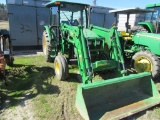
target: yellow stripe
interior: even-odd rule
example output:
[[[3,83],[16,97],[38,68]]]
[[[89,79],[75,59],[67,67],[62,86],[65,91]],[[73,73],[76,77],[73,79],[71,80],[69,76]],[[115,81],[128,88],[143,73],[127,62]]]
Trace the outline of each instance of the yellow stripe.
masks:
[[[139,36],[137,35],[147,37],[149,38],[152,38],[160,40],[160,38],[151,36],[138,34],[136,35]]]

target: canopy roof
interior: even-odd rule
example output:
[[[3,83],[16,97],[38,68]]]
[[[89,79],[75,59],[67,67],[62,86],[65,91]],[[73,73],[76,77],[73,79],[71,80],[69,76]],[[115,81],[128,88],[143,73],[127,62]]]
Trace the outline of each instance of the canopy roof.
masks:
[[[150,12],[154,12],[155,10],[144,9],[138,8],[126,8],[128,9],[124,9],[110,10],[109,13],[125,14],[137,14]]]
[[[160,7],[160,3],[155,3],[157,4],[149,4],[145,7],[148,8]]]

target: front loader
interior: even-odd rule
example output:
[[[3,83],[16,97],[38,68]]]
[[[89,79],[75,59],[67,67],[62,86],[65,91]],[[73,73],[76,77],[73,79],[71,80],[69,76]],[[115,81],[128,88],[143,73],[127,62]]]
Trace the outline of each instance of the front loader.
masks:
[[[76,98],[76,106],[82,117],[87,120],[110,119],[120,119],[128,116],[153,106],[160,103],[160,97],[158,92],[151,79],[151,74],[146,72],[147,73],[134,74],[126,76],[126,72],[121,47],[117,30],[117,27],[113,27],[109,29],[102,28],[90,25],[89,28],[88,21],[88,16],[87,12],[89,5],[80,3],[76,3],[63,1],[52,1],[45,6],[50,7],[51,11],[51,25],[44,27],[43,40],[43,50],[46,61],[54,61],[54,65],[55,73],[56,77],[60,80],[66,80],[69,74],[68,65],[72,59],[77,59],[78,63],[78,67],[81,77],[82,84],[78,85],[77,89]],[[116,77],[112,79],[98,80],[93,80],[95,72],[105,71],[106,70],[112,70],[115,74]]]

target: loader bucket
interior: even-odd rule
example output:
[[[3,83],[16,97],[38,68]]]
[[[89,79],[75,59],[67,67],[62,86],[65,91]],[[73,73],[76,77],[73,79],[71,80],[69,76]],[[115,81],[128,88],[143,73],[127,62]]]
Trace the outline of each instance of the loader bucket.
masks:
[[[79,85],[77,89],[76,100],[76,106],[82,117],[86,120],[105,120],[110,119],[108,120],[117,119],[121,119],[151,107],[156,105],[160,103],[160,97],[159,93],[151,79],[151,74],[146,72],[146,73],[135,74],[123,77],[116,78],[108,80],[98,82],[94,82],[89,84],[83,84]]]

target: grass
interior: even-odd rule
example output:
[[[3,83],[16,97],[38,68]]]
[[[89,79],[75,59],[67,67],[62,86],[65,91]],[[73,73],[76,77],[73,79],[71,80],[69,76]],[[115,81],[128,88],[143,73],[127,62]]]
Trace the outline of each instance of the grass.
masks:
[[[12,67],[6,67],[9,71],[9,76],[7,77],[7,81],[9,85],[8,87],[4,86],[1,82],[0,84],[2,93],[2,101],[4,101],[8,98],[10,100],[9,105],[11,109],[13,109],[18,106],[21,101],[24,100],[31,100],[32,102],[31,106],[32,106],[34,113],[35,111],[36,118],[41,119],[54,119],[52,118],[62,119],[66,118],[71,119],[77,118],[77,116],[79,116],[78,118],[81,119],[81,117],[78,113],[75,107],[75,97],[77,86],[79,83],[75,78],[76,74],[74,74],[74,70],[77,68],[74,67],[74,69],[70,71],[73,76],[69,79],[66,81],[60,81],[55,78],[54,74],[53,63],[48,63],[44,62],[43,56],[38,56],[34,57],[19,57],[15,58],[14,66]],[[68,109],[63,110],[62,110],[64,105]],[[62,113],[62,111],[65,111],[65,113]]]
[[[42,64],[41,62],[43,58],[41,57],[31,58],[33,57],[23,57],[21,58],[16,58],[14,65],[12,68],[8,68],[9,70],[9,75],[7,79],[7,81],[9,85],[8,87],[4,86],[2,86],[2,90],[5,91],[6,91],[7,95],[9,95],[12,99],[12,103],[9,105],[13,106],[16,105],[16,104],[20,98],[20,96],[21,96],[25,95],[28,91],[36,87],[38,87],[37,86],[36,80],[39,79],[37,82],[41,82],[48,77],[52,76],[51,75],[51,72],[45,72],[46,69],[50,71],[53,71],[53,67],[52,69],[47,63],[46,66],[42,66]],[[44,75],[45,73],[45,79],[44,77],[43,73]]]
[[[0,85],[2,93],[2,101],[3,103],[6,99],[9,100],[9,108],[4,107],[4,109],[11,109],[12,111],[16,110],[19,105],[23,106],[23,101],[30,101],[29,105],[31,109],[28,110],[34,113],[34,119],[43,120],[65,120],[63,119],[72,120],[81,120],[82,118],[76,109],[75,104],[76,93],[77,85],[79,85],[80,84],[77,78],[77,66],[69,66],[70,70],[70,75],[68,80],[62,81],[57,80],[57,79],[54,74],[53,63],[48,63],[44,62],[43,56],[32,56],[30,57],[16,57],[15,59],[14,66],[12,67],[7,67],[7,68],[9,72],[7,79],[8,84],[7,88],[1,81]],[[155,118],[159,118],[160,118],[160,110],[159,106],[150,109],[152,115],[151,114],[150,118],[154,118],[154,117],[151,116],[157,116]],[[160,85],[158,82],[157,87],[160,91]],[[17,114],[13,113],[13,116],[17,116]],[[142,114],[143,116],[143,113],[139,113],[138,116]],[[26,117],[22,118],[25,119],[29,119]]]

